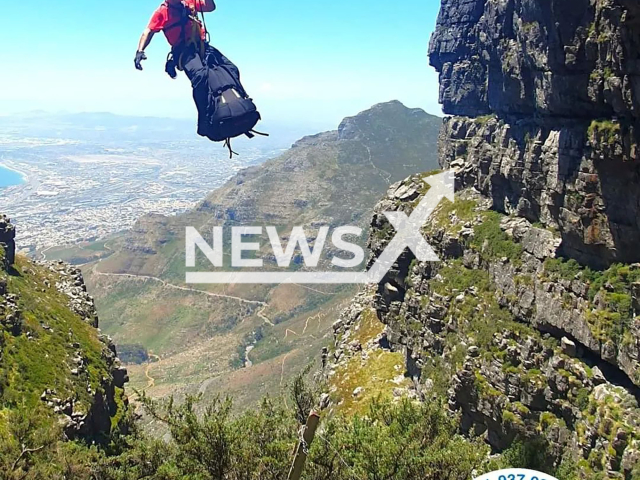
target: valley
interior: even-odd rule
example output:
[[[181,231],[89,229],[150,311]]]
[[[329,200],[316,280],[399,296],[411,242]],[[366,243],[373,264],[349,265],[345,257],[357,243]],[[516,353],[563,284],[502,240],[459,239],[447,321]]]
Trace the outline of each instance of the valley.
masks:
[[[280,157],[242,171],[187,212],[173,217],[150,215],[139,219],[132,228],[103,244],[93,244],[66,254],[89,262],[82,267],[90,291],[100,312],[101,327],[122,349],[136,343],[144,347],[154,362],[128,365],[132,388],[146,390],[153,398],[201,393],[206,397],[218,393],[234,395],[238,408],[250,407],[266,394],[278,395],[294,375],[310,364],[318,365],[321,350],[331,342],[331,326],[356,292],[357,286],[253,285],[185,285],[184,228],[193,225],[208,239],[212,226],[276,225],[284,239],[294,225],[303,225],[310,233],[319,226],[356,225],[368,232],[369,218],[376,201],[392,184],[415,170],[433,170],[436,166],[436,145],[441,119],[392,101],[345,120],[336,131],[303,138]],[[328,244],[319,264],[326,265],[336,252]],[[86,255],[86,249],[102,252],[98,256]],[[199,256],[197,264],[207,266],[207,260]],[[298,266],[296,252],[292,268],[306,268]],[[267,260],[266,270],[273,267]]]

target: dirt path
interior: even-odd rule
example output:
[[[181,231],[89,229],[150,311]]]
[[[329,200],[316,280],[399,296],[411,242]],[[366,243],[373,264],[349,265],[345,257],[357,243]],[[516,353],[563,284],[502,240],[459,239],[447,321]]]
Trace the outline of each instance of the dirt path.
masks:
[[[375,165],[373,161],[373,156],[370,147],[363,142],[362,144],[368,152],[369,159],[368,160],[373,170],[389,185],[391,185],[392,174],[386,171],[379,168]],[[362,132],[362,128],[358,129]]]
[[[102,276],[118,278],[124,278],[155,281],[167,288],[199,294],[206,295],[211,297],[228,299],[251,305],[258,305],[262,307],[256,314],[259,318],[269,325],[274,326],[273,322],[263,313],[270,306],[265,302],[254,300],[248,300],[240,297],[224,294],[219,294],[184,286],[174,285],[160,278],[146,275],[124,274],[109,273],[101,272],[97,270],[99,263],[96,263],[93,268],[93,273],[98,276]]]
[[[147,388],[153,388],[155,385],[155,380],[149,373],[152,366],[154,362],[152,362],[149,360],[145,369],[145,377],[146,377],[148,381]],[[157,363],[161,360],[160,357],[156,355],[149,352],[149,357],[155,359]]]
[[[281,369],[280,386],[282,387],[284,383],[285,368],[285,364],[287,357],[293,352],[289,352],[284,356],[282,360]]]

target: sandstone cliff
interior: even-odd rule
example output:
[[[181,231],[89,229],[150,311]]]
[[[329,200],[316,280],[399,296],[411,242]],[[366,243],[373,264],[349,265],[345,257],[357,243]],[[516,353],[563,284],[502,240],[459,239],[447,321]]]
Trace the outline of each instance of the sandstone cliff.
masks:
[[[640,270],[639,240],[640,172],[636,150],[640,94],[640,8],[637,3],[620,0],[444,0],[430,48],[431,63],[441,74],[440,100],[447,115],[440,138],[440,166],[456,170],[457,202],[442,204],[423,232],[442,259],[441,263],[421,263],[407,250],[367,301],[358,298],[358,306],[369,303],[386,326],[383,334],[375,338],[375,348],[403,354],[405,375],[413,380],[412,395],[446,402],[452,412],[461,413],[460,430],[470,435],[482,435],[497,453],[505,450],[521,439],[543,438],[556,462],[570,462],[580,478],[635,478],[640,472]],[[424,191],[424,176],[418,174],[392,187],[374,214],[370,246],[375,259],[395,233],[382,212],[399,210],[410,214],[417,200],[403,201],[396,192]],[[336,325],[336,346],[328,373],[335,397],[339,392],[340,375],[354,353],[363,350],[357,339],[365,309],[351,308]],[[334,401],[346,403],[344,394]]]
[[[430,62],[440,73],[440,98],[446,114],[455,115],[445,123],[441,144],[441,163],[445,168],[458,161],[467,169],[460,179],[463,186],[474,186],[493,201],[493,208],[557,228],[563,240],[562,252],[592,266],[605,267],[616,261],[632,262],[640,260],[640,252],[635,248],[640,230],[637,213],[639,202],[637,155],[640,81],[640,7],[637,2],[604,0],[540,1],[511,0],[504,2],[474,0],[460,1],[443,1],[437,28],[430,45]]]

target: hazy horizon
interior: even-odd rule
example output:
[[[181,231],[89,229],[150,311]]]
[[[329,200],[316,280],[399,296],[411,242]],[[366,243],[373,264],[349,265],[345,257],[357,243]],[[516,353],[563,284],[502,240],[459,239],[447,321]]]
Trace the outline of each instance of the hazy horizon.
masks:
[[[0,118],[4,117],[55,116],[62,116],[101,115],[135,119],[149,119],[162,120],[191,123],[196,120],[191,116],[169,116],[145,114],[132,114],[120,113],[109,111],[73,110],[56,110],[35,109],[31,110],[19,111],[4,113],[0,111]],[[263,124],[272,125],[281,128],[289,128],[297,130],[308,130],[310,134],[325,131],[335,130],[339,125],[340,121],[345,118],[354,116],[373,107],[378,104],[394,101],[396,99],[392,99],[375,103],[361,110],[352,112],[347,114],[339,121],[334,123],[330,120],[301,122],[293,119],[287,121],[287,118],[267,120]],[[430,112],[419,106],[409,105],[401,101],[407,108],[418,108],[433,116],[444,118],[443,112]]]

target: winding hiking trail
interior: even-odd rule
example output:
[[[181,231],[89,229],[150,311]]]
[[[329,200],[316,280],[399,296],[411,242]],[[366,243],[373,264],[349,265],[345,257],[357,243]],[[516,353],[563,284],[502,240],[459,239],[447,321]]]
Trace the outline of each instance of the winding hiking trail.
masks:
[[[271,326],[275,326],[273,322],[263,313],[270,306],[265,302],[254,300],[248,300],[241,297],[223,294],[214,293],[189,287],[181,286],[172,284],[160,278],[146,275],[124,274],[100,272],[97,268],[99,264],[99,262],[94,265],[92,271],[95,275],[116,278],[123,278],[154,281],[162,285],[167,288],[188,292],[205,295],[216,298],[221,298],[233,300],[242,303],[261,306],[260,310],[255,314],[267,324]]]
[[[234,295],[223,293],[215,293],[187,286],[176,285],[156,276],[125,273],[115,273],[101,272],[98,267],[103,259],[99,259],[91,268],[91,272],[98,277],[122,278],[137,281],[148,281],[157,283],[166,288],[222,299],[226,299],[258,307],[255,315],[272,328],[276,326],[265,314],[266,309],[270,306],[267,302],[256,300],[250,300]],[[337,310],[344,307],[342,302],[328,309],[307,317],[302,335],[290,329],[285,329],[284,339],[291,335],[303,338],[307,337],[317,340],[316,336],[310,333],[312,324],[317,323],[319,329],[322,320]],[[157,361],[149,361],[145,367],[144,374],[147,384],[147,390],[156,387],[156,380],[153,376],[151,370],[156,363],[163,361],[159,356],[149,352],[149,358]],[[221,371],[200,382],[197,390],[199,394],[204,394],[213,383],[222,376],[228,375],[233,371]],[[279,385],[283,387],[289,366],[287,362],[293,352],[288,352],[282,358],[280,365]],[[334,292],[328,292],[302,285],[296,285],[322,295],[333,296],[338,294]],[[253,363],[249,357],[252,348],[247,348],[245,352],[244,369],[252,368]]]
[[[145,369],[145,377],[146,377],[148,381],[147,388],[153,388],[155,385],[155,380],[150,374],[150,369],[154,362],[152,362],[149,360]],[[157,361],[156,362],[160,362],[161,358],[157,355],[153,354],[150,351],[148,355],[149,355],[150,359],[153,358]]]
[[[373,161],[373,156],[370,147],[366,143],[362,142],[362,146],[367,150],[368,154],[368,162],[371,166],[374,171],[389,185],[391,185],[391,179],[393,176],[392,174],[384,170],[377,167]],[[359,125],[358,130],[364,135],[365,133]]]
[[[281,387],[282,387],[284,383],[285,368],[285,364],[286,360],[288,357],[292,352],[289,352],[283,357],[281,365],[280,388]]]

